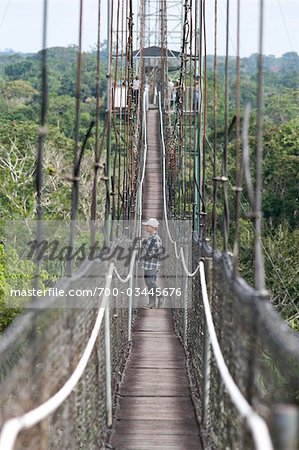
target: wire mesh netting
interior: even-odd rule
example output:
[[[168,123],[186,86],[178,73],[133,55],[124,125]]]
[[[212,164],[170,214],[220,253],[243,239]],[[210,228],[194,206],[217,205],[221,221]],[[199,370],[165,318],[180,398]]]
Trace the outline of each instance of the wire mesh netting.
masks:
[[[8,419],[22,414],[40,405],[56,393],[70,377],[77,365],[85,349],[95,322],[102,299],[98,296],[82,296],[72,299],[77,307],[72,307],[67,298],[51,298],[40,304],[40,308],[31,309],[14,323],[1,340],[0,388],[0,420],[2,424]],[[105,325],[104,320],[85,371],[73,392],[61,406],[50,417],[31,429],[20,433],[15,449],[75,449],[80,448],[99,449],[106,433],[105,346]],[[111,368],[113,393],[115,393],[120,376],[120,371],[125,361],[128,350],[128,310],[124,306],[127,300],[117,278],[113,278],[111,288],[118,287],[119,294],[110,309]],[[61,284],[67,293],[71,289],[92,289],[98,286],[105,287],[106,264],[92,263],[82,268],[70,279],[65,279]]]
[[[204,258],[208,291],[216,333],[226,363],[233,378],[243,395],[259,415],[265,419],[269,427],[275,448],[280,448],[276,440],[281,438],[275,421],[276,413],[282,405],[290,407],[298,411],[299,393],[299,338],[282,320],[271,304],[267,295],[262,296],[240,278],[234,280],[230,256],[214,252],[195,237],[193,252],[193,269],[197,266],[200,258]],[[217,367],[209,341],[202,298],[202,292],[199,272],[194,276],[192,290],[193,294],[192,303],[184,313],[183,309],[174,309],[174,318],[178,332],[184,342],[192,381],[195,404],[202,423],[202,435],[206,448],[245,450],[255,448],[249,429],[240,417],[225,388]],[[298,449],[298,435],[295,435],[292,442],[292,449]]]

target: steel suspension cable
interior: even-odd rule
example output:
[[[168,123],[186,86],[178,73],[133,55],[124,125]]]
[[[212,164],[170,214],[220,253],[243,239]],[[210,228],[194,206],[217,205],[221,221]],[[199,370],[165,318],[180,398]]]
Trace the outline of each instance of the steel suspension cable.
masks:
[[[194,111],[193,142],[193,146],[191,146],[193,153],[193,158],[190,159],[190,166],[192,163],[193,169],[191,174],[190,183],[191,196],[192,210],[192,215],[193,229],[196,229],[196,210],[195,212],[196,205],[196,201],[195,188],[191,189],[193,180],[194,182],[194,186],[196,185],[197,177],[197,172],[196,174],[197,166],[197,161],[196,154],[198,147],[198,133],[199,121],[200,105],[201,101],[200,97],[200,83],[199,72],[197,69],[197,60],[199,59],[198,48],[198,28],[197,30],[198,22],[198,3],[196,0],[195,5],[195,16],[194,20],[195,24],[194,31],[195,35],[194,44],[194,65],[193,70],[196,77],[197,96],[196,107]]]
[[[242,179],[243,181],[241,158],[241,143],[240,120],[240,0],[238,0],[237,5],[237,44],[236,67],[236,98],[235,102],[236,118],[236,134],[235,138],[236,158],[236,179],[235,190],[236,196],[235,200],[236,204],[235,221],[235,236],[233,254],[233,276],[235,280],[237,276],[239,245],[240,219],[241,196],[242,190]]]
[[[43,7],[43,26],[42,49],[41,76],[41,94],[40,117],[36,155],[35,183],[36,191],[36,236],[38,244],[42,242],[44,233],[42,220],[43,218],[42,192],[43,182],[43,156],[46,136],[47,134],[46,121],[48,97],[48,84],[47,61],[47,37],[48,15],[48,0],[44,0]],[[37,258],[36,265],[36,272],[34,282],[34,287],[38,290],[41,265],[41,261]]]
[[[119,134],[121,139],[120,143],[118,165],[118,199],[117,203],[118,219],[119,221],[121,218],[121,214],[123,209],[124,194],[125,190],[124,183],[124,178],[121,172],[124,170],[125,160],[125,154],[124,147],[126,144],[125,134],[125,130],[123,126],[123,101],[125,101],[125,108],[126,106],[126,86],[123,85],[124,75],[123,71],[124,57],[124,22],[125,0],[122,0],[121,5],[120,19],[121,25],[121,34],[120,45],[121,49],[120,66],[120,75],[119,79],[120,91],[120,98],[119,121]]]
[[[227,180],[227,160],[228,156],[229,136],[229,44],[230,6],[230,0],[226,0],[226,43],[225,66],[225,119],[224,117],[225,125],[225,142],[223,151],[222,168],[223,199],[223,246],[225,251],[229,250],[228,249],[229,219],[228,193]]]
[[[261,238],[262,208],[262,173],[263,151],[263,120],[264,98],[264,91],[263,87],[264,79],[264,66],[263,68],[264,60],[263,51],[264,29],[264,0],[260,0],[259,40],[258,72],[257,121],[257,134],[256,157],[256,174],[255,197],[255,208],[254,212],[255,234],[255,288],[264,292],[265,288],[264,256],[262,251]]]
[[[105,173],[106,191],[105,225],[105,238],[108,242],[110,240],[111,222],[111,166],[111,128],[112,106],[112,56],[113,34],[114,26],[113,28],[114,7],[114,0],[108,0],[107,9],[108,7],[107,18],[107,72],[106,76],[107,80],[107,103],[106,107],[107,125],[106,157]]]
[[[113,126],[115,134],[115,143],[113,148],[114,152],[113,157],[113,168],[111,184],[112,206],[112,227],[119,211],[116,211],[116,195],[118,202],[120,186],[116,181],[117,163],[119,159],[121,140],[121,136],[119,130],[117,129],[116,106],[116,94],[117,90],[118,70],[119,48],[119,27],[120,5],[120,0],[117,0],[116,23],[116,51],[114,57],[115,61],[114,74],[112,96],[113,120]],[[112,48],[113,46],[113,40],[112,42]]]
[[[131,201],[134,190],[134,175],[133,152],[133,139],[135,134],[134,127],[134,118],[133,87],[133,4],[132,0],[129,0],[129,13],[128,36],[128,58],[129,62],[128,69],[128,83],[129,91],[128,114],[128,134],[129,138],[128,153],[128,213],[128,220],[131,215]]]
[[[124,124],[125,147],[124,152],[124,170],[123,175],[124,197],[123,218],[124,220],[128,218],[128,185],[128,159],[129,137],[129,129],[130,97],[130,88],[129,83],[130,83],[128,75],[129,71],[129,55],[128,51],[129,29],[129,0],[126,0],[125,16],[125,48],[126,52],[125,65],[125,75],[124,79],[125,87],[125,109],[126,111],[124,119],[125,123]]]
[[[119,193],[119,201],[122,201],[121,206],[119,202],[118,204],[119,215],[118,220],[122,219],[121,218],[121,211],[123,211],[123,219],[125,218],[124,214],[125,208],[124,209],[125,193],[125,178],[124,174],[125,168],[125,156],[126,138],[125,117],[127,101],[127,87],[125,78],[124,73],[124,37],[127,30],[124,26],[125,14],[125,0],[122,0],[121,19],[121,72],[120,77],[121,83],[120,106],[120,134],[124,133],[123,134],[123,138],[122,161],[119,162],[119,175],[120,183],[122,179],[122,194]],[[124,111],[122,106],[124,101]],[[121,163],[122,165],[122,171],[121,168]]]
[[[81,93],[82,64],[82,53],[83,9],[83,0],[80,0],[79,21],[78,53],[77,58],[76,92],[75,120],[74,131],[74,142],[75,140],[73,163],[72,189],[71,198],[71,221],[70,232],[69,247],[73,250],[75,238],[75,223],[77,219],[77,215],[79,203],[79,177],[77,173],[79,154],[80,125],[80,115]],[[72,260],[67,261],[67,275],[71,276],[72,270]]]
[[[217,133],[217,125],[218,109],[217,111],[218,103],[217,105],[218,95],[217,91],[218,87],[218,60],[217,62],[218,54],[218,48],[217,44],[218,34],[218,0],[214,0],[214,73],[213,80],[214,84],[213,115],[214,137],[213,148],[213,193],[212,218],[212,246],[214,250],[216,247],[216,241],[217,219],[217,191],[218,187],[217,170],[217,146],[218,142]]]
[[[100,104],[100,93],[101,71],[101,45],[100,41],[101,27],[101,0],[98,0],[98,8],[97,31],[97,57],[96,80],[96,111],[95,134],[95,139],[94,162],[94,172],[92,193],[91,214],[91,244],[94,245],[96,238],[96,224],[95,222],[97,218],[98,188],[98,173],[100,168],[101,152],[101,148],[99,144]]]
[[[175,182],[176,186],[175,199],[175,213],[181,216],[181,211],[182,193],[184,196],[184,190],[182,180],[182,173],[184,176],[185,162],[185,144],[183,136],[183,121],[184,99],[185,84],[186,64],[186,48],[189,31],[189,23],[188,19],[189,5],[189,0],[185,0],[184,5],[183,34],[181,49],[181,56],[180,73],[179,82],[177,86],[176,101],[176,116],[175,125],[174,125],[178,143],[177,151],[178,155],[175,162],[178,162],[176,169],[176,178]]]
[[[188,211],[185,211],[189,220],[190,217],[190,212],[191,200],[190,196],[191,190],[191,168],[190,163],[191,157],[192,137],[193,133],[192,132],[193,118],[195,86],[195,73],[192,73],[193,43],[193,36],[194,38],[193,29],[193,0],[190,0],[190,27],[189,50],[189,107],[190,111],[189,116],[189,125],[188,148],[187,146],[188,151],[187,155],[186,170],[188,178],[186,190],[186,200],[188,208]]]
[[[194,182],[195,186],[194,193],[194,214],[195,230],[200,234],[201,225],[202,199],[202,194],[201,190],[202,182],[202,118],[203,91],[202,80],[202,13],[202,1],[200,1],[199,8],[197,25],[198,29],[197,34],[197,39],[196,39],[198,50],[198,64],[199,86],[198,84],[199,92],[199,101],[197,119],[197,125],[195,145],[194,160]]]
[[[203,133],[202,156],[202,170],[201,168],[202,175],[202,184],[201,188],[202,202],[202,212],[201,210],[202,218],[202,238],[206,239],[207,233],[207,224],[206,217],[207,213],[206,208],[206,150],[207,128],[207,101],[208,103],[207,94],[207,48],[206,25],[206,2],[207,1],[203,0],[202,7],[202,20],[203,32],[204,64],[203,69],[204,97],[203,120]]]

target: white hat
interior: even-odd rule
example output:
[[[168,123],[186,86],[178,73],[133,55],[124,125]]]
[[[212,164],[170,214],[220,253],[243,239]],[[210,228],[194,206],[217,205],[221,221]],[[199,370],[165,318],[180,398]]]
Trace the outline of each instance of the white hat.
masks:
[[[158,228],[159,227],[159,223],[157,219],[153,218],[150,218],[150,219],[146,221],[148,222],[142,222],[142,225],[146,225],[151,226],[155,228]]]

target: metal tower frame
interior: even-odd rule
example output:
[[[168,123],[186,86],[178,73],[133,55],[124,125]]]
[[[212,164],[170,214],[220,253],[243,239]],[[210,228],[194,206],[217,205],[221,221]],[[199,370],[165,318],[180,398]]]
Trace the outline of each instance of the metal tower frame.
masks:
[[[163,0],[143,0],[139,0],[138,11],[138,23],[140,23],[140,18],[142,2],[143,1],[145,2],[145,37],[144,41],[146,47],[156,46],[160,47],[163,46],[161,29],[162,27],[161,22],[162,20],[161,13],[163,6]],[[173,50],[180,51],[181,47],[183,14],[183,2],[176,0],[166,0],[167,34],[168,49]],[[140,38],[137,31],[136,48],[139,48]]]

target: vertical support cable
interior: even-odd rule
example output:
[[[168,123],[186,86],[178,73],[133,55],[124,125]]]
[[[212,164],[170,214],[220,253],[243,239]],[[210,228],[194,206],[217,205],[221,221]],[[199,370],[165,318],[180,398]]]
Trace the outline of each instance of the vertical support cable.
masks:
[[[79,36],[77,64],[77,73],[76,92],[75,123],[74,127],[75,137],[75,143],[73,163],[72,192],[71,196],[72,200],[71,209],[71,224],[70,233],[69,246],[72,251],[74,245],[75,237],[75,225],[77,218],[78,207],[79,199],[79,178],[77,174],[79,155],[80,124],[80,114],[81,92],[82,61],[82,37],[83,15],[83,0],[80,0],[79,25]],[[67,275],[70,276],[72,272],[72,261],[70,257],[67,263]]]
[[[217,93],[218,85],[218,63],[217,59],[218,55],[217,53],[218,49],[217,34],[218,36],[218,0],[215,0],[214,9],[214,98],[213,102],[214,106],[213,117],[214,135],[213,150],[213,195],[212,218],[212,242],[213,252],[216,247],[216,240],[217,218],[217,191],[218,187],[217,172],[217,146],[218,142],[217,135],[217,103],[218,97]]]
[[[112,88],[112,94],[113,126],[115,134],[114,154],[113,161],[113,170],[111,178],[112,211],[111,239],[115,237],[115,231],[117,231],[115,225],[115,221],[118,216],[119,211],[118,207],[120,190],[120,177],[116,174],[119,173],[119,167],[121,148],[121,135],[120,130],[117,129],[116,102],[116,96],[117,90],[119,86],[117,82],[118,78],[119,66],[119,32],[120,10],[120,0],[117,0],[116,25],[116,38],[115,61],[114,74]],[[120,101],[121,99],[121,93],[120,95]],[[116,169],[118,164],[118,170]]]
[[[194,112],[193,142],[193,147],[191,142],[191,146],[193,153],[193,170],[191,175],[190,184],[191,195],[192,211],[191,209],[193,229],[197,230],[196,229],[196,194],[197,192],[195,180],[197,175],[196,174],[196,157],[198,145],[197,134],[198,136],[198,112],[200,108],[200,83],[198,65],[197,61],[198,59],[198,35],[199,31],[198,18],[198,1],[195,1],[195,7],[194,30],[194,37],[195,35],[194,44],[194,75],[196,79],[198,93],[197,104],[197,108]],[[190,166],[192,163],[192,157],[190,160]],[[193,180],[193,190],[191,189]]]
[[[109,296],[107,302],[105,309],[105,362],[106,384],[106,403],[107,425],[109,428],[112,424],[112,388],[111,369],[112,371],[111,364],[111,354],[110,331],[110,309]]]
[[[259,33],[259,46],[258,69],[258,90],[257,107],[258,111],[257,114],[257,136],[256,159],[256,181],[255,204],[254,218],[255,222],[255,288],[261,291],[265,289],[264,258],[262,249],[261,236],[262,208],[262,202],[261,198],[262,194],[262,173],[263,151],[263,117],[264,99],[263,82],[264,78],[263,67],[264,62],[263,51],[264,16],[264,0],[260,0],[260,10]]]
[[[167,0],[163,0],[163,20],[162,43],[163,41],[162,46],[165,52],[164,76],[163,80],[164,84],[164,88],[165,98],[164,107],[167,111],[171,111],[170,110],[169,85],[169,75],[168,54],[168,42],[167,35],[168,31],[167,22],[168,18],[167,13]],[[167,118],[170,118],[169,114]]]
[[[131,217],[131,209],[134,192],[134,174],[135,176],[133,159],[134,157],[134,139],[135,135],[134,112],[133,89],[133,77],[134,73],[133,56],[133,25],[134,27],[133,18],[133,4],[132,0],[129,0],[128,31],[128,58],[129,62],[128,67],[129,98],[128,105],[128,134],[129,138],[128,159],[128,200],[127,209],[128,219],[132,218]]]
[[[48,96],[48,82],[47,59],[47,37],[48,15],[48,0],[44,0],[43,5],[43,24],[42,47],[41,72],[41,93],[40,120],[36,153],[35,186],[36,184],[36,237],[38,246],[44,240],[43,214],[42,196],[43,180],[43,157],[45,141],[47,133],[46,123]],[[36,315],[33,316],[30,333],[30,342],[33,342],[32,355],[32,362],[30,370],[32,379],[39,373],[38,340],[38,319]],[[34,293],[40,286],[40,274],[43,260],[37,257],[35,263],[35,273],[33,281]],[[32,393],[32,402],[38,402],[37,393],[41,391],[41,378],[37,376],[38,381]],[[42,436],[43,428],[39,423],[38,428],[38,434]],[[36,292],[33,296],[33,300],[37,300]]]
[[[188,181],[186,182],[185,207],[185,213],[188,205],[188,212],[187,217],[190,221],[190,208],[191,204],[190,191],[191,184],[190,179],[190,171],[191,169],[190,164],[191,154],[192,134],[192,130],[194,122],[194,117],[193,117],[195,105],[195,80],[196,74],[192,72],[193,66],[192,68],[193,38],[193,6],[194,8],[193,0],[190,0],[190,9],[189,13],[190,19],[189,42],[189,106],[190,113],[189,116],[189,126],[188,147],[186,169],[186,178],[188,174]]]
[[[36,225],[37,243],[42,242],[44,233],[42,220],[43,218],[42,197],[43,175],[43,156],[45,140],[47,132],[46,125],[47,106],[48,94],[47,62],[47,50],[46,48],[47,44],[48,0],[44,0],[43,15],[43,26],[42,49],[41,74],[41,98],[40,121],[36,155],[36,170],[35,174],[36,194],[36,217],[37,221]],[[39,277],[42,263],[38,257],[36,264],[36,272],[33,285],[35,289],[39,289]]]
[[[203,425],[204,430],[207,430],[209,423],[208,419],[209,419],[210,392],[211,376],[211,340],[208,328],[206,317],[204,322],[205,326],[204,330],[203,369],[203,409],[202,413]],[[213,289],[212,261],[211,259],[207,259],[206,264],[207,272],[206,270],[207,281],[207,285],[208,295],[211,296]]]
[[[106,73],[107,83],[106,113],[107,119],[107,134],[106,157],[106,171],[105,175],[106,181],[106,200],[105,223],[105,239],[107,243],[110,239],[111,215],[111,200],[110,196],[111,190],[111,167],[110,169],[111,161],[111,77],[112,55],[112,27],[113,29],[111,6],[111,0],[107,0],[107,75]]]
[[[223,238],[223,242],[224,250],[227,251],[228,249],[229,220],[228,192],[227,179],[227,160],[229,141],[229,84],[228,80],[229,74],[229,28],[230,20],[229,16],[230,8],[230,0],[226,0],[226,44],[225,67],[225,141],[223,154],[222,167],[223,198]]]
[[[164,0],[160,0],[159,10],[160,14],[160,67],[160,85],[162,100],[162,108],[165,109],[165,67],[164,40],[165,36],[164,31]]]
[[[125,70],[125,91],[126,99],[125,103],[126,107],[126,112],[124,118],[125,122],[124,127],[124,147],[125,145],[124,154],[124,166],[123,177],[124,195],[123,216],[123,220],[127,219],[128,215],[128,159],[129,137],[129,123],[130,101],[131,90],[130,86],[129,73],[129,23],[130,19],[129,14],[129,0],[126,0],[125,15],[125,37],[126,47]]]
[[[183,290],[184,294],[183,315],[183,341],[186,348],[187,348],[188,342],[188,277],[184,272],[183,276],[184,282],[184,288]],[[188,247],[185,248],[186,261],[190,260],[189,259],[188,251]]]
[[[200,0],[200,6],[198,15],[197,30],[197,42],[198,64],[198,68],[197,72],[199,75],[199,86],[200,98],[198,110],[197,125],[196,141],[194,163],[194,186],[195,192],[194,196],[195,200],[194,213],[195,230],[199,236],[200,230],[201,206],[200,191],[202,183],[201,182],[201,166],[202,133],[202,101],[203,97],[202,82],[202,0]]]
[[[240,216],[241,199],[242,185],[242,175],[241,154],[241,150],[240,119],[240,0],[238,0],[237,7],[237,44],[236,67],[236,141],[235,145],[236,151],[236,183],[235,188],[236,196],[235,200],[236,202],[235,225],[235,236],[233,254],[233,277],[235,280],[237,276],[238,266],[239,244]]]
[[[119,117],[120,125],[120,135],[124,137],[120,145],[119,160],[118,174],[119,188],[119,192],[117,205],[118,213],[118,220],[121,220],[122,214],[124,210],[125,191],[124,184],[124,178],[122,172],[126,169],[124,168],[125,160],[125,128],[123,125],[123,121],[125,116],[126,102],[127,101],[126,94],[126,89],[123,70],[124,66],[124,20],[125,2],[126,1],[122,0],[121,13],[121,40],[120,44],[121,48],[120,77],[120,113]],[[125,102],[124,105],[125,105],[123,110],[123,102]]]
[[[128,309],[128,341],[131,342],[132,338],[132,318],[133,300],[133,272],[131,278],[130,276],[129,285],[129,289],[128,291],[129,293],[128,298],[129,296]]]
[[[203,0],[203,7],[202,11],[203,23],[203,36],[204,58],[204,77],[203,81],[204,85],[204,98],[203,121],[203,132],[202,155],[202,165],[201,170],[202,178],[201,182],[202,196],[202,208],[201,212],[202,220],[202,238],[205,239],[207,230],[206,225],[206,213],[207,215],[206,206],[206,191],[205,187],[206,183],[206,160],[207,128],[207,67],[207,47],[206,24],[206,2],[207,1]]]
[[[177,113],[176,127],[178,128],[178,158],[176,158],[179,167],[177,167],[179,173],[176,174],[176,188],[178,193],[177,200],[177,207],[175,206],[176,213],[177,211],[180,218],[181,216],[181,204],[184,199],[184,176],[182,178],[180,174],[185,174],[185,144],[183,136],[184,102],[185,81],[186,65],[186,55],[185,55],[187,44],[188,26],[188,22],[189,0],[185,0],[184,7],[184,14],[183,31],[181,51],[181,58],[180,71],[179,84],[177,87],[177,99],[176,103]],[[183,178],[183,183],[180,179]]]
[[[139,84],[138,107],[138,118],[137,116],[138,124],[138,130],[142,129],[142,117],[144,112],[143,109],[144,96],[143,94],[144,88],[145,66],[144,52],[145,42],[145,21],[146,5],[145,0],[142,0],[142,19],[140,25],[141,29],[140,30],[140,61]],[[135,167],[135,173],[137,168]],[[136,179],[135,182],[136,184]],[[136,166],[136,162],[135,165]]]
[[[101,21],[101,0],[98,0],[98,12],[97,35],[97,64],[96,87],[96,116],[95,139],[94,164],[94,172],[92,193],[91,214],[91,245],[95,244],[96,236],[96,216],[98,196],[98,189],[97,185],[98,181],[98,173],[100,166],[100,159],[101,157],[99,143],[99,131],[100,109],[100,83],[101,75],[100,77],[101,59],[100,43]]]

